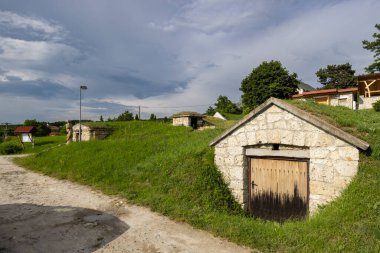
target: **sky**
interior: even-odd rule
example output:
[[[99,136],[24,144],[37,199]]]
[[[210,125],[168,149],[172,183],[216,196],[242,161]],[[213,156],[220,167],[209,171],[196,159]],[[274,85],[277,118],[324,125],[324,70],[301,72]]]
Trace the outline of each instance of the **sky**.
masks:
[[[362,40],[371,40],[375,24],[379,22],[380,0],[339,1],[329,0],[308,1],[286,0],[143,0],[136,1],[122,0],[0,0],[0,123],[23,123],[25,119],[36,119],[40,121],[55,121],[79,119],[79,86],[85,85],[89,88],[82,92],[82,119],[98,120],[101,114],[105,119],[114,117],[126,110],[136,114],[140,105],[142,118],[148,118],[152,112],[159,117],[169,116],[180,111],[190,111],[205,112],[208,106],[213,105],[219,95],[227,95],[234,103],[241,100],[240,83],[252,70],[264,61],[279,60],[290,73],[297,73],[299,79],[313,86],[318,87],[315,71],[330,64],[350,63],[357,74],[364,74],[364,68],[373,62],[373,54],[362,48]]]

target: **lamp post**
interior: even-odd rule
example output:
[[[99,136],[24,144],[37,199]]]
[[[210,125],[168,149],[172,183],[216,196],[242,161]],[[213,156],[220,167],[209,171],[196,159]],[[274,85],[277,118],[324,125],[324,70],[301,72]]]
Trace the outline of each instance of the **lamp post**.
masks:
[[[82,90],[87,90],[87,86],[83,85],[81,85],[80,88],[80,113],[79,117],[80,115],[79,120],[79,141],[80,143],[82,138],[81,137],[82,132],[81,127],[81,106],[82,94]]]

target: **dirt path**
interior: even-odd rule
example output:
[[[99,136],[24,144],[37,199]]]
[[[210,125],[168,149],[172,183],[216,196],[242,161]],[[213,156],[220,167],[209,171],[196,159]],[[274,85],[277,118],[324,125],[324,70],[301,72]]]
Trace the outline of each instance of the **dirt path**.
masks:
[[[251,251],[213,236],[206,232],[194,229],[189,225],[174,222],[145,208],[125,204],[122,200],[93,191],[87,187],[75,184],[67,181],[59,180],[28,171],[13,164],[10,157],[0,156],[0,253],[7,252],[144,252],[248,252]]]

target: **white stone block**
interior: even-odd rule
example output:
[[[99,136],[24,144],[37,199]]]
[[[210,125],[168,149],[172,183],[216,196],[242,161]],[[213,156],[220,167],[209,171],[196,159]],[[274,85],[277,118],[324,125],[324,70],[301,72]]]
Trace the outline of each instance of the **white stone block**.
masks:
[[[292,144],[293,138],[293,131],[286,130],[282,130],[281,132],[280,130],[281,136],[281,144],[292,145],[293,143]]]
[[[280,130],[274,129],[270,130],[268,130],[267,133],[267,142],[270,143],[280,143],[281,141],[281,135]]]
[[[284,120],[288,121],[297,119],[293,114],[283,111],[284,119]]]
[[[316,158],[320,158],[325,159],[329,157],[330,151],[327,149],[321,148],[317,148],[313,147],[315,148],[310,148],[310,158],[312,159]]]
[[[331,163],[329,162],[324,163],[326,164],[320,164],[311,162],[310,165],[310,181],[317,181],[330,183],[333,182],[334,178],[334,168],[333,168]]]
[[[293,137],[293,145],[300,146],[305,146],[305,139],[306,137],[304,132],[302,131],[295,131]]]
[[[246,133],[247,139],[247,145],[252,145],[256,144],[256,136],[255,132],[248,132]]]
[[[237,140],[234,136],[230,136],[228,137],[227,138],[228,143],[227,141],[227,143],[228,147],[233,147],[240,146],[239,142]]]
[[[341,158],[341,159],[349,161],[358,161],[359,159],[359,150],[357,148],[350,146],[352,147],[341,147],[338,149],[339,155]]]
[[[332,136],[328,134],[324,133],[319,133],[318,136],[317,140],[315,144],[315,146],[326,147],[334,145],[335,141],[335,137]]]
[[[267,116],[267,123],[273,123],[278,121],[283,120],[283,118],[282,113],[268,113]]]
[[[275,113],[282,113],[283,111],[282,109],[277,106],[273,105],[271,107],[267,109],[266,113],[274,112]]]
[[[279,129],[283,130],[288,129],[286,121],[278,121],[279,122],[275,122],[273,125],[274,130],[275,129]]]
[[[335,161],[333,165],[338,176],[348,177],[352,177],[356,175],[358,170],[358,161],[347,161],[337,160],[339,161]]]
[[[262,130],[260,130],[256,132],[256,142],[259,143],[267,143],[267,135],[266,131]]]

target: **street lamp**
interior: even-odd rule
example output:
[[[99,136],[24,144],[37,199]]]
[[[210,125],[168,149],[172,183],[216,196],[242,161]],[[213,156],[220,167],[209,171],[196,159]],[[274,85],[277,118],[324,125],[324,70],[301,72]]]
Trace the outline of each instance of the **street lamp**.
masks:
[[[80,110],[79,125],[79,141],[80,143],[82,138],[81,137],[82,132],[81,127],[81,106],[82,94],[82,90],[87,90],[87,86],[83,85],[81,85],[80,88]]]

